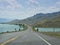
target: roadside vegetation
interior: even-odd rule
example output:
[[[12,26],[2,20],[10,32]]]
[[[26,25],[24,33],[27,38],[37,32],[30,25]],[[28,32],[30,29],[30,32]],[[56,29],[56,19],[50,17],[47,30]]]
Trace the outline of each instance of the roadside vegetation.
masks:
[[[43,20],[45,21],[41,21],[41,23],[34,24],[33,27],[37,27],[46,28],[60,28],[60,20],[51,20],[53,21]]]
[[[42,32],[40,33],[45,34],[53,37],[60,38],[60,32]]]

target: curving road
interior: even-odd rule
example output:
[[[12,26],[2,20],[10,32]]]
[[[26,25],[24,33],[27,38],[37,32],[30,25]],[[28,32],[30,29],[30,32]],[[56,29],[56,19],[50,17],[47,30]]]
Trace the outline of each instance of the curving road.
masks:
[[[32,28],[30,27],[28,27],[28,29],[24,31],[20,32],[11,33],[7,34],[0,34],[0,45],[60,45],[60,39],[59,39],[52,37],[39,33],[32,31]]]

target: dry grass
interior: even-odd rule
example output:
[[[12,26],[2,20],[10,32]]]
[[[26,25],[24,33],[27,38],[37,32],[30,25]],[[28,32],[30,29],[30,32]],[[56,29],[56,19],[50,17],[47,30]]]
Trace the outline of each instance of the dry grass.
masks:
[[[41,32],[41,33],[51,36],[55,37],[60,38],[60,32]]]

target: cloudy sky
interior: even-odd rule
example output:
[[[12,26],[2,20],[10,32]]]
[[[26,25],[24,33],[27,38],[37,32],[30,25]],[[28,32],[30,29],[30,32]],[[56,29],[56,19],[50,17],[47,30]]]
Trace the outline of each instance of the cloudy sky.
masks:
[[[60,11],[60,0],[0,0],[0,18],[4,18],[17,19],[22,19],[32,16],[37,13],[48,13]]]

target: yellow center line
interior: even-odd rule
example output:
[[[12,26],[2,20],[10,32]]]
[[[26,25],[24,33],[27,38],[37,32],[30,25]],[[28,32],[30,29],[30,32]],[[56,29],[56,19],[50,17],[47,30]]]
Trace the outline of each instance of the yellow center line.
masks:
[[[4,45],[18,38],[20,36],[15,36],[17,37],[14,37],[0,44],[0,45]]]

